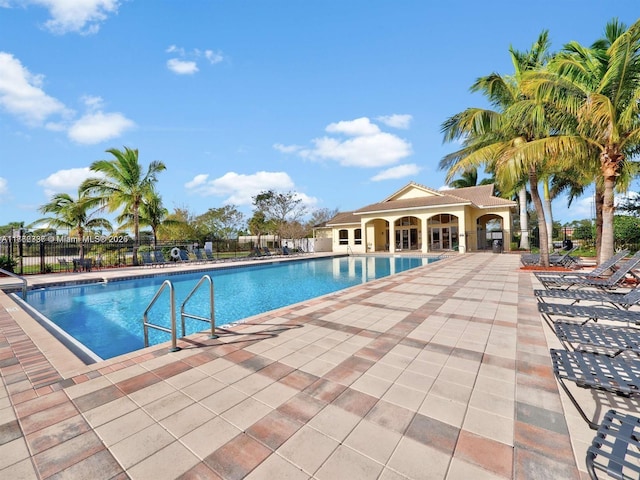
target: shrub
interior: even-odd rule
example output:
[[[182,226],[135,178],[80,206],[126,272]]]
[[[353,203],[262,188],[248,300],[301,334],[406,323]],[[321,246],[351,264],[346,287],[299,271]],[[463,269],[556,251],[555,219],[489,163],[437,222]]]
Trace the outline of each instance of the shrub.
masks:
[[[14,268],[16,267],[17,263],[17,262],[10,257],[8,256],[0,256],[0,269],[2,269],[10,272],[14,272]]]

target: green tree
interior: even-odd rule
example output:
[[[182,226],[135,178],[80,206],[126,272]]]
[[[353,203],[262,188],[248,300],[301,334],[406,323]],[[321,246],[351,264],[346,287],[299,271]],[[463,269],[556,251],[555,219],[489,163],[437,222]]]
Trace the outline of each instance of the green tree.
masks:
[[[196,226],[195,215],[190,211],[188,207],[184,206],[173,209],[175,210],[168,215],[165,221],[163,221],[158,230],[158,238],[162,240],[188,239],[193,240],[199,238],[199,234],[197,231]]]
[[[278,235],[282,237],[282,228],[288,222],[297,222],[306,214],[306,208],[302,203],[302,199],[294,192],[281,193],[270,190],[260,193],[252,198],[255,210],[263,213],[265,222],[273,222],[275,225],[275,230]]]
[[[100,198],[89,196],[86,191],[79,189],[77,198],[74,198],[70,195],[66,193],[59,193],[54,195],[49,202],[43,205],[39,209],[40,213],[54,215],[39,219],[32,223],[30,227],[35,226],[44,226],[48,228],[65,229],[69,230],[69,234],[76,234],[80,240],[80,257],[84,259],[84,240],[86,231],[97,228],[105,228],[111,231],[112,229],[111,223],[105,218],[93,216],[101,203]]]
[[[253,215],[248,222],[248,227],[251,234],[257,236],[257,244],[259,247],[262,235],[268,234],[276,231],[277,226],[274,221],[268,220],[264,211],[260,210],[256,210]]]
[[[614,227],[616,243],[622,247],[627,247],[639,244],[640,242],[640,218],[632,216],[616,215],[614,218]]]
[[[20,229],[24,227],[24,222],[11,222],[5,225],[1,226],[0,227],[0,236],[8,236],[16,233],[21,230]]]
[[[449,182],[448,186],[452,188],[462,188],[471,187],[479,185],[486,185],[491,184],[495,182],[495,178],[484,178],[478,183],[478,168],[472,168],[464,171],[460,174],[460,178],[453,180]]]
[[[591,241],[594,239],[595,235],[593,222],[590,220],[579,220],[571,222],[567,225],[572,228],[573,228],[572,239],[579,240],[586,240]]]
[[[198,216],[195,220],[198,230],[204,232],[206,236],[212,236],[219,239],[229,239],[237,237],[237,233],[244,226],[244,214],[238,210],[234,205],[226,205],[219,208],[211,208],[203,214]]]
[[[525,83],[525,89],[542,102],[551,102],[557,110],[563,114],[563,122],[557,134],[542,139],[533,146],[540,155],[573,158],[575,167],[585,172],[598,170],[596,181],[596,198],[602,199],[602,230],[599,263],[614,255],[614,195],[617,185],[629,179],[627,161],[637,152],[640,141],[640,20],[628,28],[616,20],[607,23],[604,37],[589,47],[585,47],[576,42],[571,42],[550,62],[548,71],[535,73]]]
[[[151,228],[151,234],[154,251],[157,247],[158,233],[160,228],[179,224],[179,221],[169,218],[169,213],[168,209],[164,207],[161,195],[153,188],[152,188],[143,195],[139,211],[139,224],[142,226],[147,226]],[[120,223],[122,228],[134,228],[134,220],[132,212],[128,211],[124,211],[116,220]]]
[[[507,192],[514,192],[521,189],[527,178],[533,203],[537,214],[540,237],[540,265],[549,266],[549,255],[548,232],[543,205],[538,191],[539,175],[544,172],[546,156],[542,155],[525,155],[522,150],[528,143],[548,133],[551,126],[548,113],[542,105],[536,104],[523,94],[521,83],[525,72],[541,68],[546,61],[549,43],[547,31],[543,31],[528,52],[521,52],[512,48],[508,49],[516,72],[511,76],[502,76],[496,73],[478,79],[470,89],[475,92],[482,92],[496,110],[470,108],[447,119],[442,125],[445,141],[464,140],[463,148],[444,157],[440,163],[440,168],[448,169],[446,181],[451,181],[455,174],[483,166],[494,172],[502,188]]]
[[[166,169],[164,163],[157,161],[151,162],[145,172],[139,161],[138,156],[138,150],[125,147],[124,151],[113,148],[106,151],[115,157],[110,160],[99,160],[91,163],[90,170],[103,176],[91,178],[82,183],[81,190],[97,195],[101,202],[112,212],[122,208],[131,212],[134,237],[133,258],[134,265],[138,265],[138,261],[140,214],[140,207],[144,198],[153,188],[157,180],[157,174]]]

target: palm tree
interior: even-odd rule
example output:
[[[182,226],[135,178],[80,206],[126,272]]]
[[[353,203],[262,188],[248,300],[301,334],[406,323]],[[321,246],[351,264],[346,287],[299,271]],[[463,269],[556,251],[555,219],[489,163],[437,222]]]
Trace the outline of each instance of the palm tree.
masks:
[[[458,179],[449,182],[448,186],[452,188],[462,188],[471,187],[479,185],[486,185],[491,184],[495,182],[495,178],[484,178],[478,183],[478,168],[471,168],[471,169],[463,171]]]
[[[139,232],[140,220],[140,208],[144,198],[154,186],[157,180],[157,174],[167,168],[161,161],[152,161],[145,173],[138,159],[138,150],[125,147],[124,151],[113,149],[106,150],[115,157],[110,160],[99,160],[92,163],[89,169],[104,176],[97,178],[89,178],[82,184],[81,190],[98,195],[102,203],[112,212],[122,207],[131,213],[134,232],[133,264],[138,265]]]
[[[163,226],[171,226],[179,224],[183,222],[169,218],[169,210],[163,206],[162,198],[154,188],[151,188],[143,197],[139,210],[139,224],[150,227],[153,235],[153,248],[157,249],[157,239],[159,229]],[[133,213],[125,211],[116,219],[121,225],[121,227],[129,228],[134,226]]]
[[[550,102],[560,111],[565,114],[564,118],[576,128],[563,128],[555,135],[541,140],[535,147],[543,155],[571,157],[582,163],[580,169],[591,170],[595,161],[598,168],[598,177],[596,181],[596,194],[601,187],[602,209],[602,230],[599,263],[614,255],[614,242],[613,219],[615,210],[614,193],[626,169],[625,162],[639,151],[640,145],[640,26],[640,20],[627,29],[623,23],[613,20],[605,27],[605,37],[587,48],[576,42],[569,42],[549,65],[549,71],[532,75],[525,83],[525,89],[541,101]]]
[[[462,149],[446,156],[440,161],[440,168],[448,168],[447,182],[458,172],[482,165],[488,166],[506,190],[522,187],[524,178],[528,179],[533,203],[537,212],[540,235],[540,261],[543,266],[549,265],[547,230],[544,211],[538,190],[539,173],[544,165],[545,157],[523,156],[520,152],[523,145],[548,132],[550,125],[546,112],[537,105],[533,105],[523,94],[520,86],[525,72],[542,67],[546,60],[549,43],[547,31],[543,31],[528,52],[521,52],[511,48],[509,49],[515,72],[513,76],[501,76],[495,73],[477,80],[470,90],[482,92],[498,110],[470,108],[446,120],[442,128],[446,141],[464,138],[464,145]],[[521,202],[521,227],[524,235],[526,213],[522,216],[522,208],[526,209],[526,202]]]
[[[72,196],[66,193],[59,193],[54,195],[49,202],[39,208],[39,211],[44,214],[53,214],[53,217],[47,217],[39,219],[32,223],[31,226],[40,225],[45,224],[56,229],[61,228],[67,229],[72,233],[76,233],[80,241],[80,258],[84,260],[84,246],[85,230],[96,228],[105,228],[111,231],[112,227],[110,223],[107,219],[99,217],[93,217],[94,212],[89,211],[100,206],[100,202],[99,198],[89,196],[79,188],[78,197],[74,199]]]

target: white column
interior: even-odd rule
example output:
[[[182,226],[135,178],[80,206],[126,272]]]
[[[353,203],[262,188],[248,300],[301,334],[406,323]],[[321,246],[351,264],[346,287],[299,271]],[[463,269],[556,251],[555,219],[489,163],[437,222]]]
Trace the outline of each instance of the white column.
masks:
[[[458,239],[459,253],[465,253],[467,250],[466,224],[466,219],[464,210],[462,210],[458,216],[457,214],[458,222]]]
[[[428,220],[425,218],[421,218],[421,231],[422,243],[421,252],[424,253],[428,253],[429,251],[429,246],[428,229],[427,224]]]
[[[395,222],[396,221],[387,219],[387,220],[389,224],[389,252],[391,253],[395,253],[395,247],[396,249],[395,242]]]

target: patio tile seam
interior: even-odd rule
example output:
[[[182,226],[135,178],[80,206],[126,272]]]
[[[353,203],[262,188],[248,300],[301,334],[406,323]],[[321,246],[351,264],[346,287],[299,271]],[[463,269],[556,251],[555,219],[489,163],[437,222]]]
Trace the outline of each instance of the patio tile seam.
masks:
[[[579,478],[579,475],[567,424],[563,412],[554,412],[542,407],[537,407],[526,402],[517,401],[517,394],[518,386],[521,382],[530,383],[531,380],[538,381],[540,373],[546,378],[553,377],[550,359],[539,356],[535,356],[523,351],[520,342],[516,342],[516,348],[518,359],[516,366],[516,414],[514,425],[514,475],[519,476],[524,475],[525,471],[519,471],[524,467],[518,460],[524,452],[530,452],[548,458],[551,453],[553,462],[548,465],[550,469],[556,468],[562,471],[556,471],[557,479],[566,476],[566,472],[571,472],[572,477]],[[522,330],[526,331],[526,336],[544,338],[542,319],[538,316],[538,325],[532,332],[527,323],[523,325],[518,324],[518,338],[522,338]],[[533,291],[532,280],[532,274],[526,271],[521,274],[519,284],[523,291]],[[540,436],[547,438],[553,438],[555,448],[550,451],[543,448],[543,444],[539,442]],[[534,300],[531,296],[522,296],[522,305],[517,308],[527,310]],[[554,429],[548,429],[541,417],[554,418]],[[560,400],[560,393],[556,384],[552,393]],[[524,413],[526,409],[532,409],[533,417]],[[540,433],[530,437],[532,429]]]

